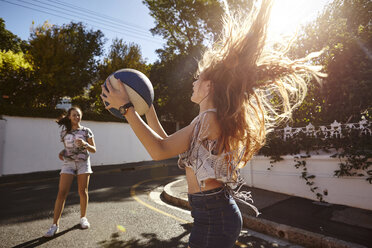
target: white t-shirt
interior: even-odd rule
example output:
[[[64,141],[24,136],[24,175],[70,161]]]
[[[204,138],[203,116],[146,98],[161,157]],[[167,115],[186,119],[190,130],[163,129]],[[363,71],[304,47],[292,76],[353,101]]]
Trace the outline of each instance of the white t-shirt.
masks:
[[[83,147],[80,147],[75,144],[75,140],[80,138],[81,139],[87,142],[87,138],[91,138],[94,136],[92,132],[89,128],[83,126],[78,129],[67,132],[66,129],[63,129],[60,134],[61,140],[64,143],[65,151],[63,155],[64,159],[70,161],[84,161],[88,160],[89,156],[89,153],[87,149]]]

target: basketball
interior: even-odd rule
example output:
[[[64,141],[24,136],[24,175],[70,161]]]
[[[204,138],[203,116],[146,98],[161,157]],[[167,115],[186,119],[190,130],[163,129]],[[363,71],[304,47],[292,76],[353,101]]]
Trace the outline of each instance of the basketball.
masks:
[[[104,84],[107,91],[106,81],[108,80],[114,89],[118,89],[119,83],[123,83],[128,94],[130,101],[133,103],[135,111],[140,115],[144,115],[150,107],[154,99],[154,92],[153,87],[149,79],[142,72],[132,69],[122,69],[115,72],[108,77]],[[121,115],[118,109],[110,108],[109,110],[111,114],[121,119],[125,117]],[[107,107],[108,103],[104,102]]]

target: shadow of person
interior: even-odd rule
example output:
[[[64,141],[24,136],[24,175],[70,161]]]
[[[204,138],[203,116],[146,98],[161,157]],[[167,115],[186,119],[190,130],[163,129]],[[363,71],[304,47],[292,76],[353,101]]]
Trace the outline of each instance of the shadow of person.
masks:
[[[192,225],[192,223],[180,224],[184,228],[184,232],[179,235],[168,240],[164,240],[160,239],[156,233],[142,233],[141,235],[144,239],[134,239],[134,238],[127,240],[122,240],[120,234],[121,233],[116,232],[111,235],[111,239],[98,242],[99,247],[106,248],[152,248],[156,247],[167,248],[183,248],[188,246],[188,242],[182,239],[190,233]]]
[[[40,237],[23,243],[15,246],[12,247],[14,248],[26,248],[37,247],[41,245],[61,236],[73,230],[77,229],[81,229],[80,226],[80,224],[75,224],[77,225],[73,226],[70,228],[56,234],[52,237],[49,238],[45,237]]]

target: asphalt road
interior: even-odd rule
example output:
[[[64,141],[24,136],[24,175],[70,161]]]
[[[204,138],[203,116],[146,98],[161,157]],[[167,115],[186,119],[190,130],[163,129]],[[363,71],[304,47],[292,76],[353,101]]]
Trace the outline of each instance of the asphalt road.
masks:
[[[52,223],[53,208],[58,189],[58,177],[50,178],[39,178],[25,182],[16,182],[0,184],[0,247],[111,247],[186,247],[191,227],[192,219],[189,212],[169,205],[163,202],[160,195],[164,186],[184,173],[175,166],[163,166],[124,171],[119,170],[103,171],[95,173],[91,176],[89,191],[90,198],[87,217],[91,225],[91,229],[83,230],[78,226],[80,215],[79,200],[76,179],[72,185],[60,223],[60,231],[55,237],[48,239],[42,237]],[[293,245],[249,230],[243,230],[235,247],[294,247]]]

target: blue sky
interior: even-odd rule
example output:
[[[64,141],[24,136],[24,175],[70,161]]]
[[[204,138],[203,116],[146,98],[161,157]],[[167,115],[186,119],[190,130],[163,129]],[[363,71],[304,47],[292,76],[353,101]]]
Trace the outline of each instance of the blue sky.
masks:
[[[86,24],[87,26],[96,30],[100,29],[108,40],[105,45],[106,51],[115,37],[121,38],[126,42],[133,42],[140,45],[143,57],[149,62],[153,62],[157,60],[157,56],[155,50],[162,47],[164,43],[160,36],[153,37],[149,30],[154,27],[154,20],[149,14],[148,8],[143,4],[141,0],[74,0],[0,0],[0,17],[5,20],[6,29],[7,29],[24,40],[28,40],[30,34],[30,30],[33,21],[37,26],[41,25],[46,21],[53,24],[61,25],[73,21],[80,21]],[[84,10],[83,14],[80,10]]]

